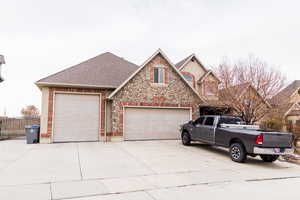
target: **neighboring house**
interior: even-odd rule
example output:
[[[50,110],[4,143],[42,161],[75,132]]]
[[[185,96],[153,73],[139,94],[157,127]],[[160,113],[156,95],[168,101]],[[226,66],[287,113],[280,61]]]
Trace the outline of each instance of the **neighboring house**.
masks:
[[[278,113],[282,116],[284,121],[288,122],[288,124],[293,124],[300,123],[300,80],[296,80],[292,82],[292,83],[282,90],[271,99],[271,101],[273,105],[276,109]],[[288,127],[284,127],[285,131]]]
[[[4,80],[1,74],[2,64],[5,64],[5,60],[3,55],[0,55],[0,82],[4,81]]]
[[[75,141],[98,141],[123,140],[168,139],[176,139],[180,138],[179,125],[189,120],[194,119],[199,116],[198,107],[206,101],[198,94],[196,86],[187,81],[162,51],[159,49],[148,59],[140,66],[138,66],[111,53],[105,53],[74,66],[40,80],[35,83],[41,89],[42,93],[41,132],[41,142],[45,143]]]
[[[231,108],[231,112],[236,115],[249,115],[244,117],[246,119],[250,120],[245,122],[253,124],[254,122],[259,123],[259,122],[268,112],[272,107],[270,103],[264,98],[260,95],[258,91],[250,84],[252,83],[242,83],[244,84],[239,84],[226,89],[223,89],[219,90],[219,98],[222,99],[222,103],[226,106]]]

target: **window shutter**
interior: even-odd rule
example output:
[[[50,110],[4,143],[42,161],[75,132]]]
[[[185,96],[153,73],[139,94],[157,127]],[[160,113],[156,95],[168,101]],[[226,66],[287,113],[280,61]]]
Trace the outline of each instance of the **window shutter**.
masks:
[[[153,70],[149,67],[146,71],[146,80],[151,80],[150,75],[151,77],[151,70]]]

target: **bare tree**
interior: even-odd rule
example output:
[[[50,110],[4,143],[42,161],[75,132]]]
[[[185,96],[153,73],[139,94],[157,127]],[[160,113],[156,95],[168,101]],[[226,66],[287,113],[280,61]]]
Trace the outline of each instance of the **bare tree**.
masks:
[[[39,111],[37,107],[33,105],[29,105],[27,106],[21,110],[21,113],[24,118],[38,118],[39,116]]]
[[[231,108],[249,124],[253,124],[263,118],[270,110],[271,106],[268,102],[269,99],[283,88],[285,81],[285,77],[282,73],[258,58],[252,55],[251,55],[246,59],[241,59],[238,61],[233,63],[226,59],[214,69],[214,70],[221,82],[219,96],[219,100],[225,105]]]

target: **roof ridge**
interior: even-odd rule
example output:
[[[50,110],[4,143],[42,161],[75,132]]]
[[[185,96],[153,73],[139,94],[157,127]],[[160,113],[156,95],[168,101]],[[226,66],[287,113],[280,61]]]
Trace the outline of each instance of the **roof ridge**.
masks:
[[[176,68],[180,68],[187,60],[196,55],[193,53],[192,54],[186,57],[175,64]]]

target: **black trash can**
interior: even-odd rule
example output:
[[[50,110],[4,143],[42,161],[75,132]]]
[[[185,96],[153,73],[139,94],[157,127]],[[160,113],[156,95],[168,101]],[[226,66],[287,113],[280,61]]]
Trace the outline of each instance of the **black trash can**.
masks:
[[[29,126],[25,126],[26,137],[27,143],[28,144],[40,143],[39,142],[39,136],[40,130],[40,126],[36,125],[31,125]]]

